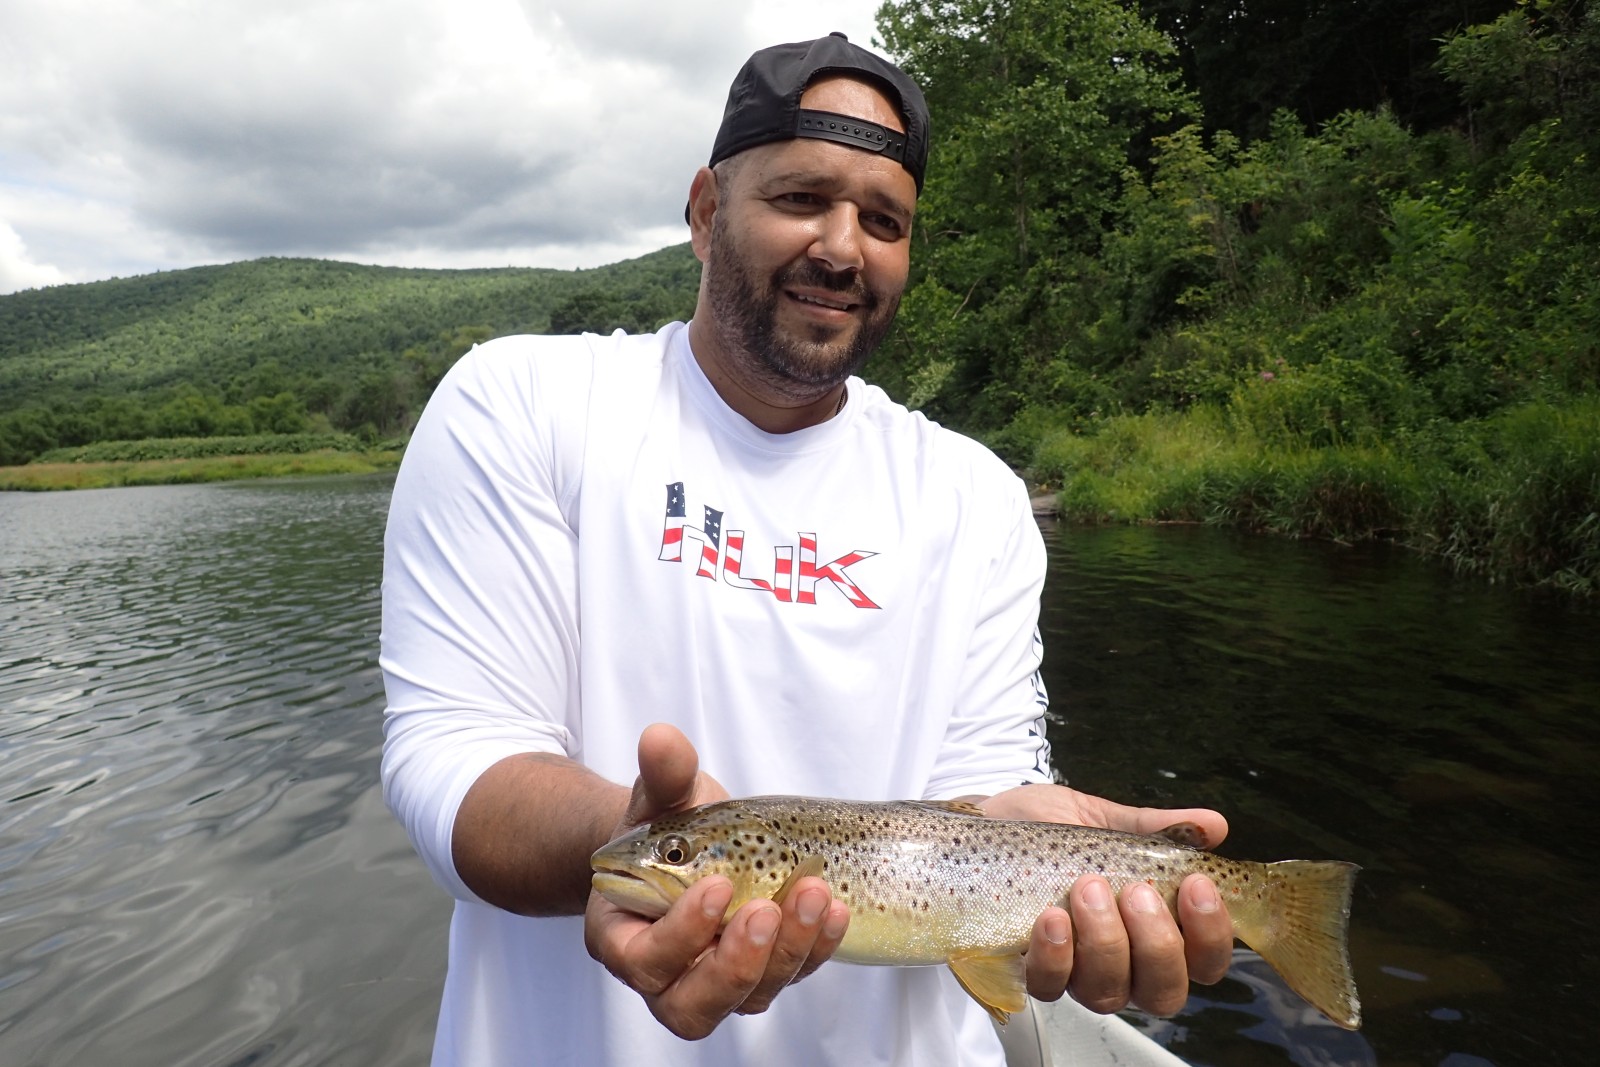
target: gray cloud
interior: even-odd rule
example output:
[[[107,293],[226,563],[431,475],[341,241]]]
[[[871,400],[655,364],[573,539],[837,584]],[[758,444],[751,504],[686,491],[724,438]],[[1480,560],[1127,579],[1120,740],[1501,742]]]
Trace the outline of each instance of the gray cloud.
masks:
[[[860,42],[869,32],[875,0],[678,0],[278,0],[144,1],[137,5],[109,5],[85,22],[81,10],[49,0],[8,0],[0,26],[0,251],[0,290],[273,254],[329,256],[418,265],[593,265],[684,239],[681,208],[690,177],[705,157],[732,73],[755,46],[844,29]]]

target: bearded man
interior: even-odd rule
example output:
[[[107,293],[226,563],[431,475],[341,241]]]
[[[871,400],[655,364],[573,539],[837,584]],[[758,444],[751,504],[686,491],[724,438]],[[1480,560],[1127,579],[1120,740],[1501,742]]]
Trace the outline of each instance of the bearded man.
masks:
[[[995,816],[1083,822],[1148,833],[1186,819],[1217,841],[1227,828],[1214,811],[1129,809],[1051,783],[1036,623],[1046,555],[1022,483],[988,450],[905,409],[854,375],[889,330],[908,277],[911,232],[928,153],[928,113],[920,89],[893,64],[836,36],[758,51],[736,77],[709,164],[692,178],[686,214],[703,273],[694,319],[647,336],[507,337],[476,348],[442,382],[415,433],[396,485],[386,543],[382,663],[388,695],[383,773],[386,797],[437,880],[456,897],[435,1065],[569,1064],[996,1065],[1004,1056],[985,1015],[942,969],[822,966],[846,934],[850,913],[821,877],[802,878],[781,902],[752,900],[724,922],[733,887],[720,876],[695,883],[658,920],[627,913],[590,892],[589,855],[621,830],[670,811],[728,796],[781,793],[873,800],[967,798]],[[1147,885],[1113,896],[1103,878],[1087,876],[1037,921],[1026,957],[1028,991],[1045,1000],[1070,992],[1094,1010],[1177,1010],[1192,978],[1214,982],[1228,966],[1232,929],[1212,884],[1198,875],[1183,884],[1177,921]]]

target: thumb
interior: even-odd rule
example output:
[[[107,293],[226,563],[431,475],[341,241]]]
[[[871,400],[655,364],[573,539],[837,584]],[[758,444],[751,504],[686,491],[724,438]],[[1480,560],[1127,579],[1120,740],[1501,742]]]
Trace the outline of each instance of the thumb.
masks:
[[[637,751],[639,771],[624,819],[626,825],[642,823],[670,811],[690,805],[693,801],[698,772],[698,755],[692,744],[680,730],[667,724],[657,723],[647,727],[641,735]]]
[[[1137,834],[1154,835],[1175,826],[1187,824],[1192,838],[1185,842],[1200,848],[1210,849],[1216,847],[1228,834],[1227,818],[1214,810],[1201,808],[1168,809],[1162,808],[1126,806],[1096,797],[1101,803],[1102,826]]]

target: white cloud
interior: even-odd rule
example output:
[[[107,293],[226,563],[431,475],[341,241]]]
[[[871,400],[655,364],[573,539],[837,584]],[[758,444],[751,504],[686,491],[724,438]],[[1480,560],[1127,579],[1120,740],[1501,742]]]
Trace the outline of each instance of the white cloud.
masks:
[[[0,292],[37,278],[81,280],[265,255],[311,255],[410,265],[596,265],[686,239],[680,212],[689,180],[708,152],[731,76],[754,47],[841,30],[868,44],[877,0],[677,0],[273,0],[155,0],[109,5],[91,0],[7,0],[0,18],[0,218],[6,219]]]
[[[0,221],[0,293],[8,293],[23,289],[36,288],[64,283],[70,280],[56,267],[35,263],[30,257],[22,239],[10,225]]]

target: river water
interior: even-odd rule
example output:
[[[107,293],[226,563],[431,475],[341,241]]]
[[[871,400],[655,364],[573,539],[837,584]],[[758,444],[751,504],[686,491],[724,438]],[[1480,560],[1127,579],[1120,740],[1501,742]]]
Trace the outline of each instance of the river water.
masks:
[[[380,477],[0,496],[0,1063],[10,1067],[425,1064],[435,1016],[448,909],[382,805],[376,780],[383,690],[375,663],[382,536],[390,479]],[[1241,537],[1207,529],[1051,529],[1052,570],[1043,615],[1058,767],[1076,786],[1139,803],[1218,806],[1234,823],[1225,853],[1246,858],[1343,858],[1361,863],[1351,945],[1367,1023],[1356,1035],[1325,1025],[1244,951],[1227,981],[1198,993],[1174,1020],[1132,1020],[1191,1063],[1473,1067],[1593,1063],[1600,932],[1587,896],[1596,867],[1587,833],[1600,814],[1600,615],[1566,601],[1462,581],[1403,553]]]

